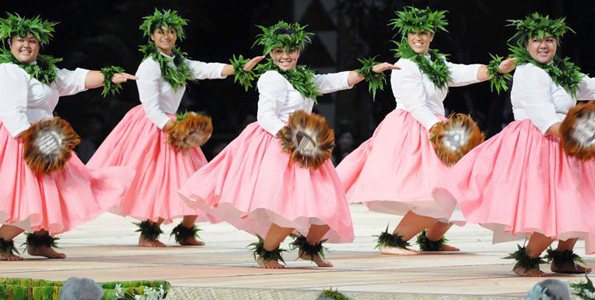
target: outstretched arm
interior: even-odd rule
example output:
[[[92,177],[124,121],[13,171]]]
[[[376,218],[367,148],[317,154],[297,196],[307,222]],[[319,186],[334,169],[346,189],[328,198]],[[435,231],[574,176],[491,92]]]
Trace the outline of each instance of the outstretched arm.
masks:
[[[514,58],[508,58],[500,63],[499,68],[500,73],[506,74],[509,73],[515,69],[515,62]],[[486,81],[490,79],[491,78],[491,74],[488,70],[488,66],[486,65],[482,65],[478,70],[477,75],[477,79],[480,81]]]
[[[365,79],[364,75],[363,75],[359,73],[355,70],[349,72],[348,83],[350,87],[352,87],[356,84],[364,80]],[[375,73],[381,73],[387,70],[401,69],[395,65],[388,63],[384,62],[386,63],[382,63],[375,65],[371,70]]]
[[[92,89],[104,86],[105,84],[105,77],[101,71],[89,71],[85,79],[85,89]],[[111,81],[116,84],[120,84],[128,81],[129,80],[136,80],[136,77],[130,74],[121,72],[123,73],[115,73],[112,78]]]
[[[242,69],[247,72],[252,70],[259,62],[265,58],[265,56],[258,56],[253,58],[246,63]],[[235,70],[234,66],[230,64],[226,64],[223,69],[221,73],[222,76],[227,76],[234,75],[235,71]]]

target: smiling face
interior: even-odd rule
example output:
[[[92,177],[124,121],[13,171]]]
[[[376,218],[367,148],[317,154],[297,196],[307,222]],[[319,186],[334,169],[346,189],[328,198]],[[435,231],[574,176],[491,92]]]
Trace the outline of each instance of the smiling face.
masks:
[[[527,46],[527,50],[533,59],[540,63],[545,64],[549,64],[554,58],[556,53],[557,47],[557,42],[556,38],[552,37],[547,37],[540,39],[534,37],[528,39]]]
[[[415,33],[411,32],[407,34],[408,42],[410,46],[416,53],[421,54],[427,55],[429,52],[430,43],[433,41],[434,34],[431,32],[426,30],[424,31],[420,31]]]
[[[300,49],[289,52],[282,48],[276,48],[269,53],[274,62],[280,69],[285,71],[295,69],[299,57],[301,53]]]
[[[177,33],[175,29],[166,27],[164,27],[155,29],[151,35],[151,39],[155,44],[159,51],[167,55],[172,55],[172,50],[175,45],[177,38]]]
[[[29,34],[24,37],[14,36],[10,42],[10,46],[11,52],[15,58],[21,62],[26,63],[31,63],[35,61],[39,53],[40,47],[40,43],[38,39],[33,35]]]

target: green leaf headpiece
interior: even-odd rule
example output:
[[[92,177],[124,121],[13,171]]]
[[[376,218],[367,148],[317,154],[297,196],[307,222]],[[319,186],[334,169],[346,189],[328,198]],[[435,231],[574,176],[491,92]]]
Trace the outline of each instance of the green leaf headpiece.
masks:
[[[13,14],[7,13],[7,17],[3,19],[0,19],[0,38],[3,42],[15,36],[24,37],[28,34],[34,35],[39,41],[41,45],[47,45],[53,36],[54,28],[58,23],[56,22],[50,22],[42,19],[38,16],[32,19],[27,19],[22,17],[17,14]]]
[[[311,37],[314,34],[303,30],[308,26],[301,26],[297,23],[291,24],[281,21],[275,25],[270,27],[258,26],[263,32],[257,36],[254,45],[262,45],[264,48],[263,54],[267,54],[275,48],[282,48],[288,51],[303,50],[307,43],[311,43]]]
[[[518,43],[521,44],[525,42],[530,38],[535,37],[540,39],[552,36],[559,42],[565,33],[568,31],[575,33],[571,28],[566,25],[565,18],[555,19],[550,19],[549,16],[543,16],[536,12],[530,16],[527,17],[523,20],[507,20],[511,23],[508,26],[516,27],[517,31],[509,41],[518,38]]]
[[[175,29],[178,37],[181,41],[185,37],[185,33],[183,27],[188,24],[188,20],[183,18],[178,15],[177,11],[173,10],[164,10],[160,11],[156,8],[155,11],[152,15],[144,17],[144,21],[139,27],[143,32],[144,36],[150,37],[153,32],[157,29],[164,27],[171,28]]]
[[[448,32],[445,27],[448,25],[445,15],[448,11],[432,11],[428,6],[424,9],[417,9],[419,8],[409,6],[404,8],[402,11],[396,11],[397,19],[391,19],[389,25],[396,29],[401,37],[405,37],[410,32],[416,33],[422,31],[429,31],[433,33],[440,31]]]

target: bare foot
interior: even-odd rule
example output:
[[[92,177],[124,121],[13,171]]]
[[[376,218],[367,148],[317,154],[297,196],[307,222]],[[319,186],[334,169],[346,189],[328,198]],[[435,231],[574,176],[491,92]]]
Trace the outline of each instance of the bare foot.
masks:
[[[314,257],[310,257],[312,256],[306,254],[300,253],[299,259],[300,258],[304,260],[315,262],[314,263],[319,267],[333,267],[333,264],[329,261],[326,260],[318,254],[314,255]]]
[[[184,240],[179,243],[181,245],[198,246],[203,246],[206,244],[203,242],[198,240],[194,237],[190,237]]]
[[[28,246],[27,249],[28,254],[34,256],[41,256],[46,257],[52,259],[65,259],[66,255],[63,253],[56,252],[53,248],[46,246],[32,247]]]
[[[441,250],[439,251],[460,251],[460,249],[450,245],[446,245],[446,244],[441,246]]]
[[[563,264],[559,267],[554,264],[551,265],[551,271],[557,273],[574,274],[578,274],[591,273],[593,269],[589,268],[586,268],[582,266],[577,263],[572,262],[568,262]]]
[[[153,241],[148,240],[140,236],[138,244],[141,247],[165,247],[167,246],[163,243],[157,240]]]
[[[522,277],[544,277],[548,276],[547,274],[542,271],[538,269],[527,269],[520,267],[513,270],[514,273]]]
[[[265,261],[265,260],[260,257],[258,257],[257,256],[256,261],[261,268],[268,269],[281,269],[285,268],[285,266],[274,260]]]
[[[0,253],[0,261],[19,261],[23,260],[23,258],[12,253]]]
[[[398,247],[380,247],[380,250],[381,254],[394,255],[403,255],[407,256],[414,255],[418,255],[421,253],[417,251],[410,249]]]

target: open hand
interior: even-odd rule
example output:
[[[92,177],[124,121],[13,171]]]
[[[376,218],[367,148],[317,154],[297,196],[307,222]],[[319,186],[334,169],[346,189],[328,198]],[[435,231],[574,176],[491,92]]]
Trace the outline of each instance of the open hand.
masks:
[[[516,68],[515,63],[515,58],[509,58],[505,60],[504,60],[500,63],[499,68],[500,72],[504,74],[509,73],[515,69]]]
[[[127,73],[118,73],[114,74],[111,81],[114,83],[119,84],[126,82],[129,80],[137,80],[137,77]]]
[[[265,56],[258,56],[253,58],[244,65],[243,70],[245,71],[249,71],[253,69],[259,62],[265,58]]]
[[[372,69],[372,71],[376,73],[381,73],[387,70],[392,70],[399,69],[401,68],[395,65],[386,62],[375,65]]]

